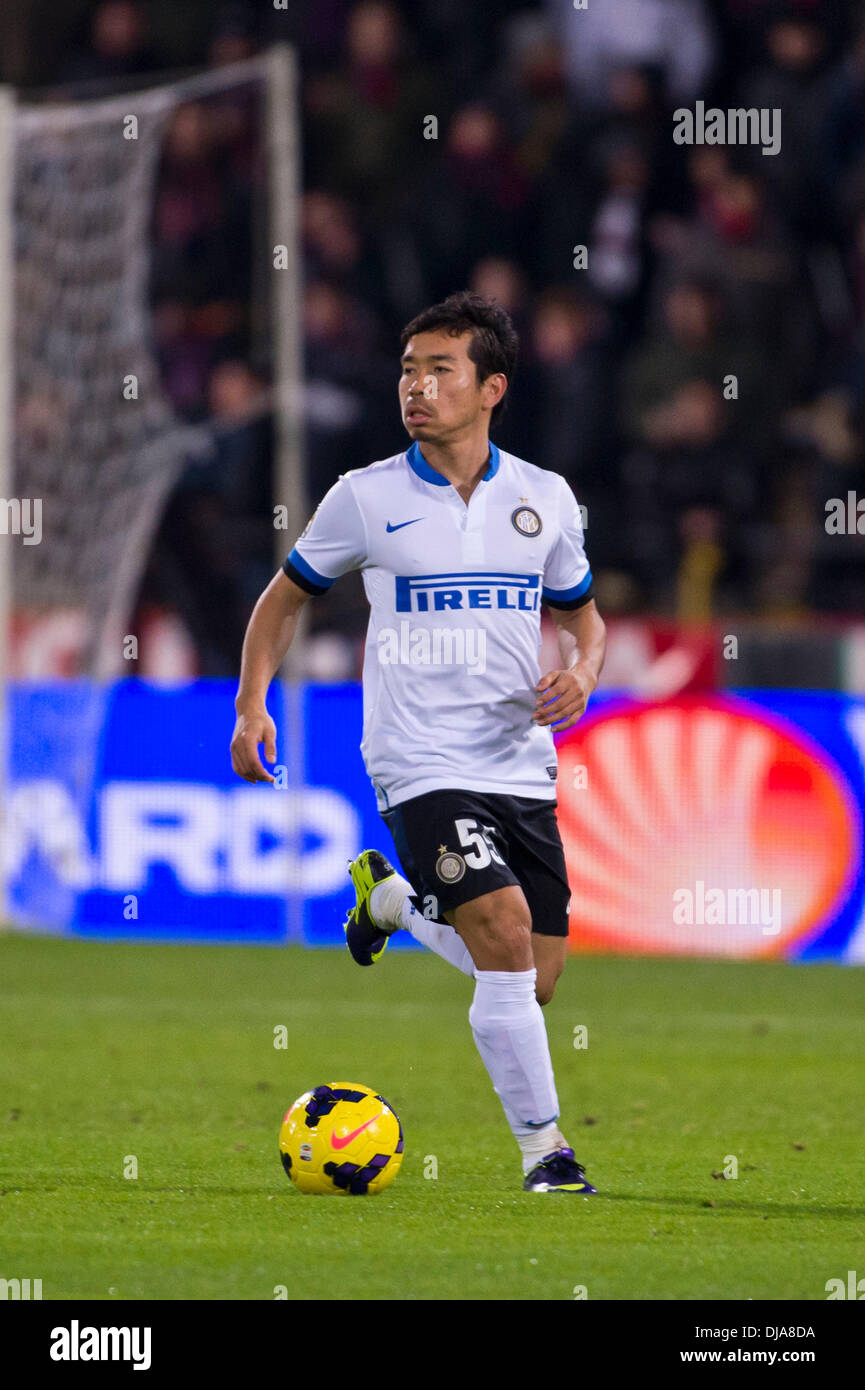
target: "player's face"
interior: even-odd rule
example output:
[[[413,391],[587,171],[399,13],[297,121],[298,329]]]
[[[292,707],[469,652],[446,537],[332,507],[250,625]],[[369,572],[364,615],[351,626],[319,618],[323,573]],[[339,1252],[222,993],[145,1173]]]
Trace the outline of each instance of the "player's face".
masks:
[[[399,382],[399,397],[403,422],[412,440],[437,442],[473,430],[484,412],[488,413],[501,394],[501,388],[496,383],[504,384],[504,376],[490,377],[487,382],[479,383],[476,364],[467,356],[471,341],[470,332],[455,338],[442,330],[417,334],[409,340],[401,359],[402,369]]]

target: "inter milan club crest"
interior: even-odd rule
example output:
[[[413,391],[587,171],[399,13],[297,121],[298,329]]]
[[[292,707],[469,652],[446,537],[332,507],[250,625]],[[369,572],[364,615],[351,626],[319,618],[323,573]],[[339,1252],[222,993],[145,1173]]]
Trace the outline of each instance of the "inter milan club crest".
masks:
[[[532,538],[540,534],[542,527],[542,522],[540,516],[532,507],[521,506],[512,513],[511,520],[513,527],[522,535]]]
[[[449,884],[458,882],[464,876],[466,868],[464,859],[457,853],[444,850],[440,855],[436,863],[436,873],[442,881]]]

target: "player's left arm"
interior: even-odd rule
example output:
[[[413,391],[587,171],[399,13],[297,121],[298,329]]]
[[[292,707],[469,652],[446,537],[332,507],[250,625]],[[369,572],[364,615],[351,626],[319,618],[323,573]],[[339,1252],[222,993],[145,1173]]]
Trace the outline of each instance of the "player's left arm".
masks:
[[[536,686],[537,701],[532,721],[541,726],[554,725],[557,732],[573,726],[584,713],[591,695],[597,686],[605,655],[606,629],[594,599],[575,609],[549,608],[557,627],[562,668],[545,674]]]

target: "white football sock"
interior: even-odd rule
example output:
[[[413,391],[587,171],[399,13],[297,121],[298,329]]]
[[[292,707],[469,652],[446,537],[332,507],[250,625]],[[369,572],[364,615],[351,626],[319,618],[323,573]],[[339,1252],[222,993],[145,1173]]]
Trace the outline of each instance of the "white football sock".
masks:
[[[385,929],[393,930],[404,929],[409,931],[419,942],[470,977],[474,977],[475,969],[471,956],[461,938],[449,924],[426,919],[411,903],[410,898],[414,891],[411,885],[399,874],[375,886],[370,894],[369,909],[374,921]]]
[[[522,1163],[524,1176],[548,1155],[559,1149],[567,1146],[566,1141],[554,1120],[550,1125],[546,1126],[527,1135],[516,1136],[522,1153]]]
[[[524,1139],[529,1141],[530,1154],[524,1150],[524,1171],[527,1156],[534,1163],[534,1141],[542,1138],[545,1146],[556,1131],[559,1109],[543,1013],[535,995],[536,969],[519,972],[475,970],[476,987],[469,1018],[476,1044],[504,1109],[510,1127],[521,1148]],[[541,1158],[560,1145],[556,1143],[544,1149]]]
[[[415,892],[409,882],[398,873],[375,885],[371,891],[369,901],[369,910],[374,922],[385,930],[394,931],[403,926],[402,915],[403,902]]]
[[[404,904],[403,925],[417,940],[471,978],[475,976],[475,967],[471,956],[461,937],[449,924],[427,919],[406,899]]]

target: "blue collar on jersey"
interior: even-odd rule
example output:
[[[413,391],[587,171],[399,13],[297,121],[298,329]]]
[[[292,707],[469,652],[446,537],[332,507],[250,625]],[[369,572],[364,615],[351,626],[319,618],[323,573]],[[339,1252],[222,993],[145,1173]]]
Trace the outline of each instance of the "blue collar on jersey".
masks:
[[[425,481],[440,486],[448,486],[450,481],[437,471],[426,461],[421,452],[419,444],[415,440],[406,453],[407,460],[414,472]],[[493,478],[498,470],[500,461],[500,454],[496,445],[490,441],[490,465],[480,481],[488,481]]]

